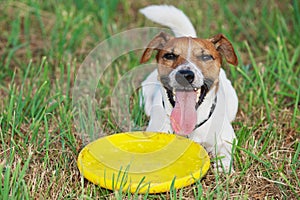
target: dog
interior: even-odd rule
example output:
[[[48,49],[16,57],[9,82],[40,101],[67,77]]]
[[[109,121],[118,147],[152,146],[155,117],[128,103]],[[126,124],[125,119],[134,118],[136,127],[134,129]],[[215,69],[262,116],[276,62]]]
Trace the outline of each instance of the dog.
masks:
[[[204,146],[204,148],[214,156],[219,158],[215,165],[227,172],[233,171],[232,164],[232,147],[236,137],[231,123],[235,118],[238,108],[238,100],[237,95],[234,89],[221,66],[223,60],[235,66],[238,64],[238,59],[231,43],[222,33],[208,39],[201,39],[196,37],[196,33],[194,28],[187,16],[181,11],[173,6],[163,5],[153,5],[141,9],[140,12],[153,21],[171,28],[175,35],[175,37],[163,32],[155,36],[145,49],[141,58],[140,62],[145,63],[149,61],[154,51],[157,51],[156,57],[157,67],[142,83],[142,92],[145,112],[150,118],[147,131],[171,133],[185,136],[198,143]]]

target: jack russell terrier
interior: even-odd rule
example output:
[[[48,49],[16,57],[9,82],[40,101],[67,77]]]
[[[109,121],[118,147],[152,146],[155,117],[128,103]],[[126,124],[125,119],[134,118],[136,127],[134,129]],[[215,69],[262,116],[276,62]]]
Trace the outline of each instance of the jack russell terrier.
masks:
[[[236,66],[238,63],[237,57],[232,45],[224,35],[219,34],[209,39],[201,39],[196,37],[195,29],[184,13],[173,6],[161,5],[157,6],[149,6],[139,11],[151,20],[166,26],[170,27],[175,34],[175,37],[163,32],[157,35],[147,46],[141,58],[141,63],[147,62],[155,49],[157,51],[156,58],[158,65],[157,69],[150,74],[142,84],[143,100],[146,114],[151,117],[146,131],[173,133],[185,136],[205,147],[207,151],[218,158],[217,166],[227,172],[234,169],[231,168],[231,155],[233,142],[236,137],[231,123],[235,118],[238,106],[238,99],[235,91],[230,82],[227,78],[223,69],[221,69],[223,57],[229,63]]]

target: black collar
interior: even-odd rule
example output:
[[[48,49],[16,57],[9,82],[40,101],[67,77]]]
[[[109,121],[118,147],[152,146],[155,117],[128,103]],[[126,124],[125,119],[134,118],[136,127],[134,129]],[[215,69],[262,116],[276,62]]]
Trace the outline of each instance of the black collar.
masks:
[[[203,125],[207,120],[208,122],[208,120],[212,115],[215,109],[217,101],[217,96],[215,96],[214,101],[210,109],[209,116],[208,114],[208,118],[207,118],[198,124],[196,124],[194,130],[198,128]]]

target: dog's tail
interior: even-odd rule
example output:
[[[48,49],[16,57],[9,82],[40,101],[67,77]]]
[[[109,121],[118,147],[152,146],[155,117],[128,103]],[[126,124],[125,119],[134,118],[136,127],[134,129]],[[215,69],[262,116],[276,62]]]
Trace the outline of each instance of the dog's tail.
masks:
[[[176,37],[187,36],[196,37],[196,32],[192,24],[187,16],[180,10],[173,6],[165,5],[154,5],[143,8],[139,11],[146,16],[149,19],[155,22],[168,27],[171,28],[174,33]]]

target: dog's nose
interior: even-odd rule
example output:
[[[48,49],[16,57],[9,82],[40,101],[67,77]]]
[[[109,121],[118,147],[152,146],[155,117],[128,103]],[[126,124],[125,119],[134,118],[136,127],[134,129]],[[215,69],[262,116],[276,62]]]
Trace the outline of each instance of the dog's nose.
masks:
[[[176,73],[175,78],[176,80],[180,85],[185,86],[189,86],[194,80],[195,75],[194,74],[191,70],[180,70]]]

